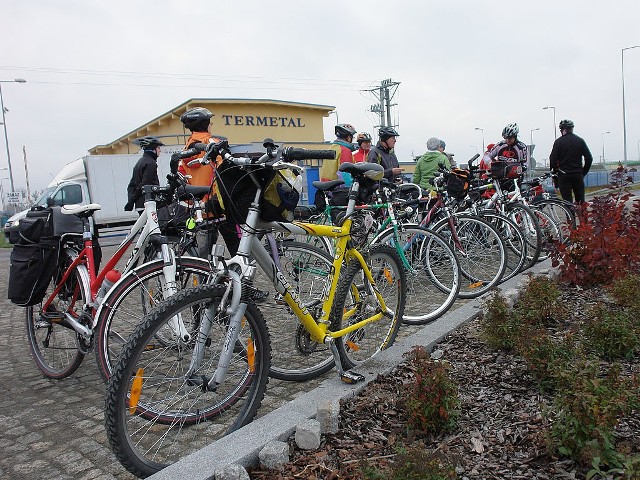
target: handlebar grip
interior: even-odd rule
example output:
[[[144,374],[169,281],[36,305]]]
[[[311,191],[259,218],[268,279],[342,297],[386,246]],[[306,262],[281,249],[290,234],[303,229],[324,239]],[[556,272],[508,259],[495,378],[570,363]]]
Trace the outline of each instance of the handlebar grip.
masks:
[[[336,152],[333,150],[307,150],[302,148],[286,147],[282,155],[283,159],[288,160],[320,159],[335,159]]]

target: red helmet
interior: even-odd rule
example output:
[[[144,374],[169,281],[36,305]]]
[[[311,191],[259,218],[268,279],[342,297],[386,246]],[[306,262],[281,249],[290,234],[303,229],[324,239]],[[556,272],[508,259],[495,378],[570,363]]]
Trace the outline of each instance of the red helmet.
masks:
[[[488,151],[492,150],[495,146],[495,144],[491,143],[486,146],[486,150]]]

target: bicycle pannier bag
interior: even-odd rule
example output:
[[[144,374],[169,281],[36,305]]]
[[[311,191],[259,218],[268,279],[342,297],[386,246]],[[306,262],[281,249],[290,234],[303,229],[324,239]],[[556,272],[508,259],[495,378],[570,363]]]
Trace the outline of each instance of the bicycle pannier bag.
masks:
[[[16,244],[11,252],[10,261],[8,295],[9,300],[20,306],[31,306],[41,302],[56,269],[59,242],[56,238],[41,238],[39,243],[33,244]]]
[[[491,162],[491,170],[492,178],[497,179],[517,179],[522,175],[523,171],[522,164],[518,159],[499,156]]]
[[[50,208],[43,209],[39,208],[28,211],[25,217],[19,221],[18,231],[19,233],[18,243],[25,245],[38,243],[42,237],[50,237],[53,233],[53,221],[52,212]]]
[[[300,198],[301,186],[301,177],[289,169],[282,169],[267,173],[264,185],[261,217],[265,221],[278,221],[289,222],[294,220],[294,211]]]
[[[469,187],[469,171],[467,170],[456,168],[452,168],[450,172],[448,173],[446,181],[446,187],[448,194],[457,199],[461,199],[465,197]]]

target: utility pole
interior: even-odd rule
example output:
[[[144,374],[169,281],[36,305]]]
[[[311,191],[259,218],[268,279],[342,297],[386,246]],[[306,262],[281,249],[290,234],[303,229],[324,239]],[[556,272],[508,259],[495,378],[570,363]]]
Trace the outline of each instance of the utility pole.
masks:
[[[380,85],[368,90],[363,90],[373,94],[377,98],[377,103],[370,106],[370,111],[379,115],[380,119],[380,124],[375,127],[391,126],[393,127],[398,126],[392,124],[391,108],[397,104],[392,104],[391,102],[401,82],[395,82],[391,79],[386,79],[381,81]]]
[[[23,145],[23,154],[24,162],[25,176],[26,182],[27,198],[27,202],[30,203],[31,201],[30,192],[29,179],[27,161],[26,146]]]

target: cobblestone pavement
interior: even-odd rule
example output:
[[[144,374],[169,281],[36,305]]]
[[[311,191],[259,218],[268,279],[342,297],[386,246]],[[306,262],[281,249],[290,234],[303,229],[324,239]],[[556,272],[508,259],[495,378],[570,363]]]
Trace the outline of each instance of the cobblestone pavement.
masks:
[[[0,452],[0,479],[129,479],[134,477],[125,470],[111,452],[104,428],[104,386],[96,366],[93,353],[87,356],[77,372],[67,379],[56,381],[45,378],[39,371],[32,360],[26,336],[25,309],[15,306],[6,299],[10,249],[0,249]],[[319,379],[302,383],[283,382],[271,379],[259,415],[264,415],[317,385],[335,372],[331,371]],[[401,327],[401,334],[408,334],[416,328]]]

